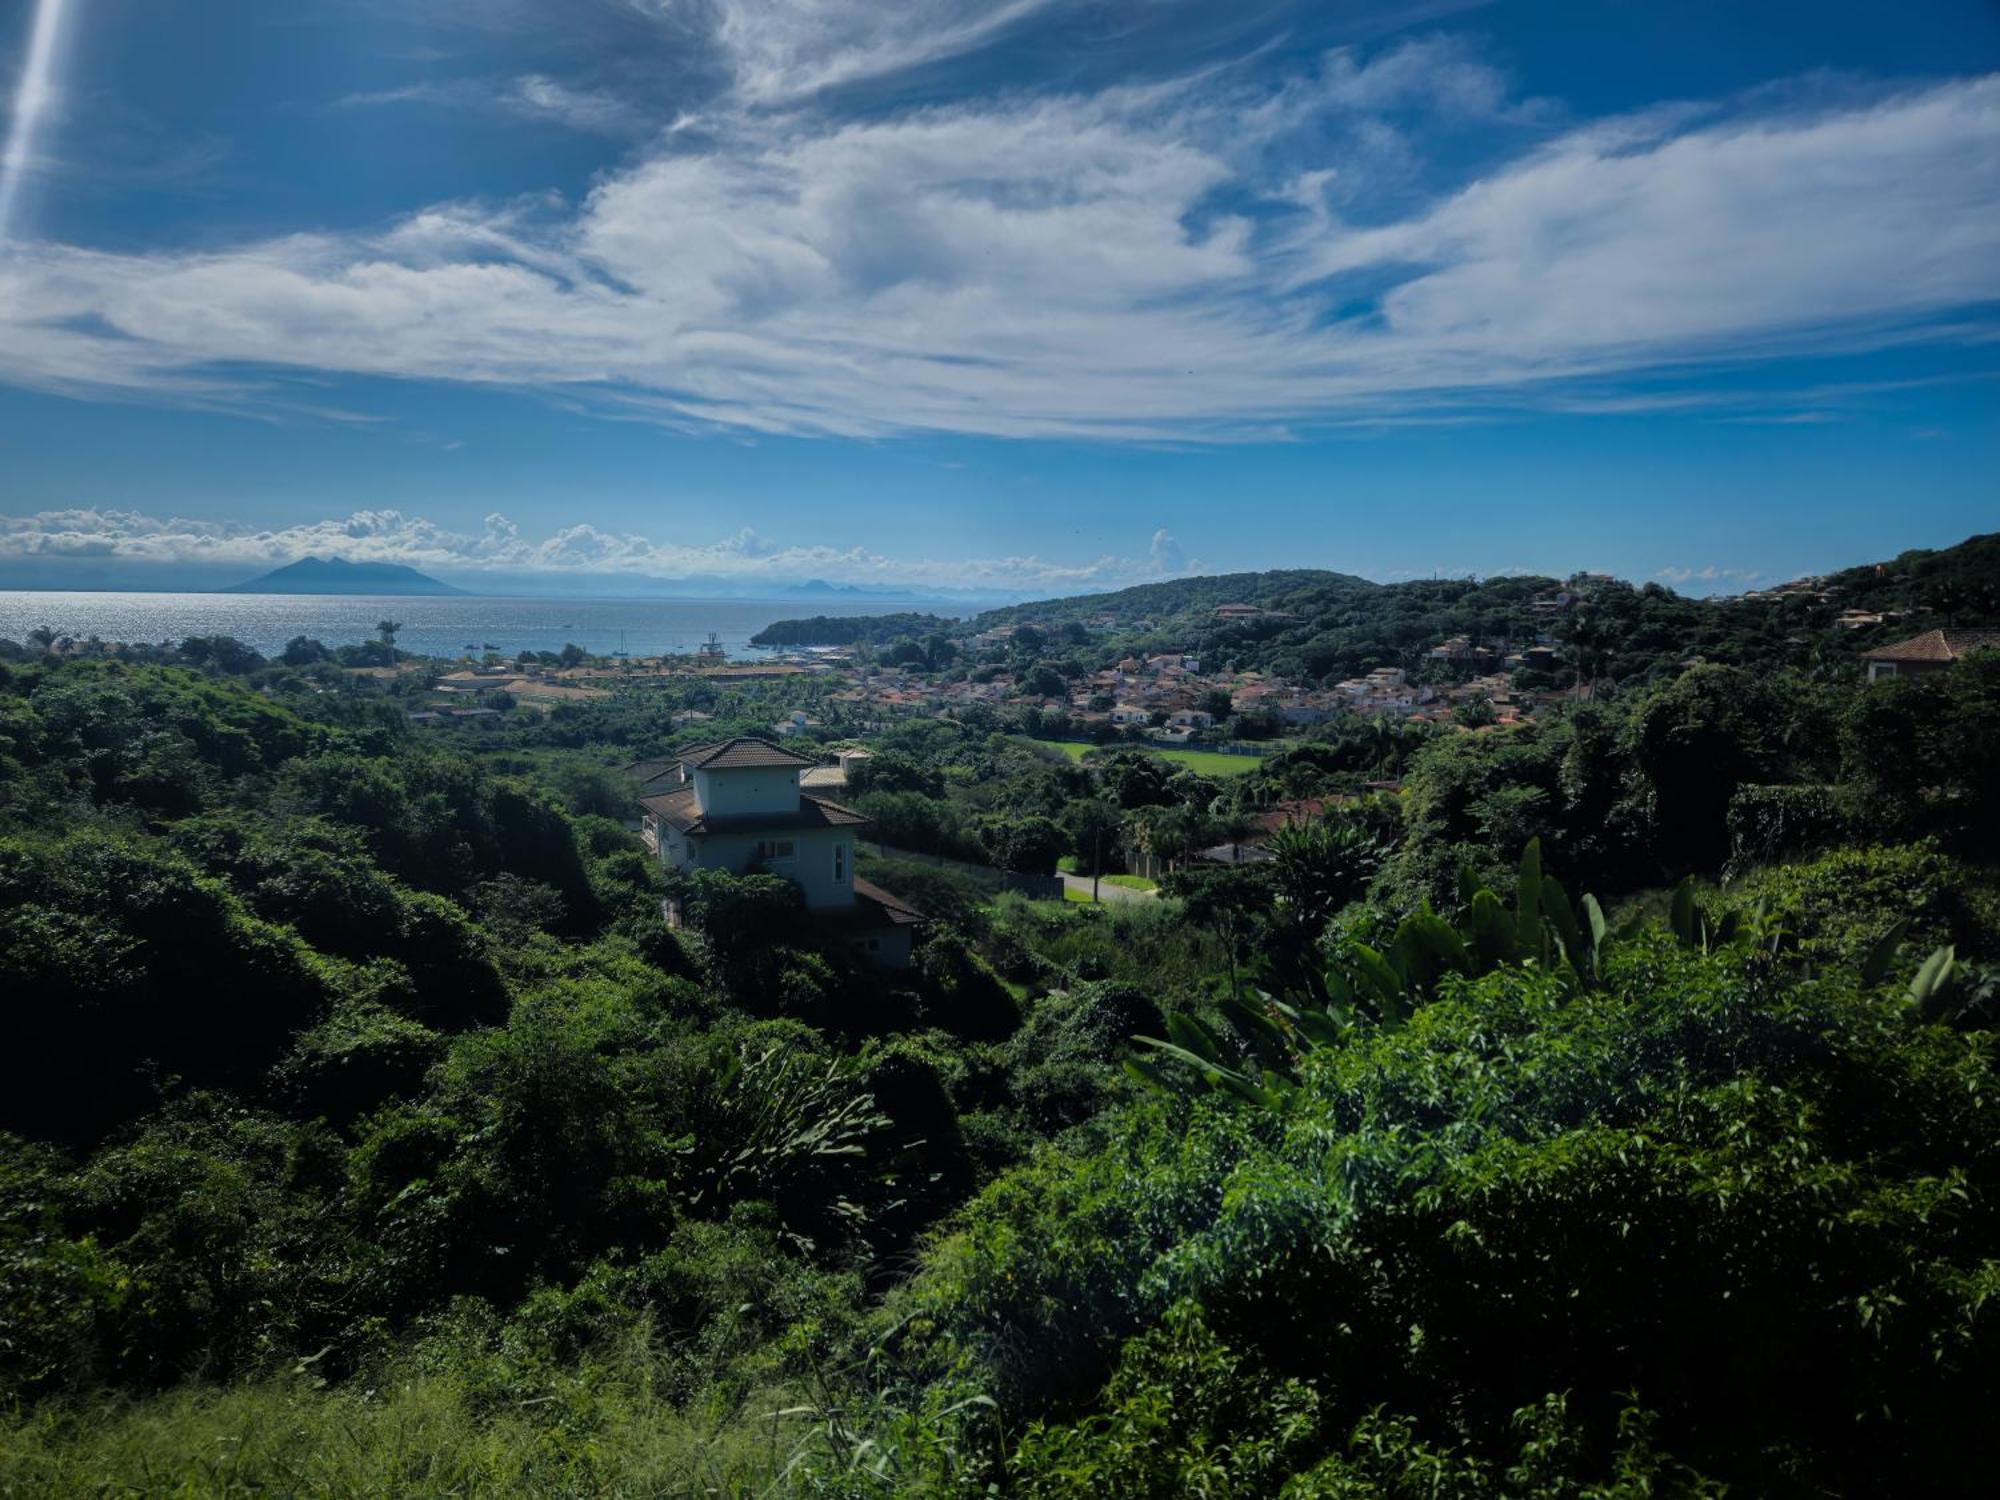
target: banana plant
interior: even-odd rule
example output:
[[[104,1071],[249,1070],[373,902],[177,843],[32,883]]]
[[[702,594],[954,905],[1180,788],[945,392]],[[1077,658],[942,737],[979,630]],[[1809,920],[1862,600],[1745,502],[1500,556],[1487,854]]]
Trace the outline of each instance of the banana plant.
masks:
[[[1530,840],[1518,868],[1512,906],[1468,876],[1461,882],[1467,913],[1463,926],[1455,926],[1425,905],[1401,921],[1381,950],[1354,939],[1343,943],[1327,963],[1324,1005],[1290,1005],[1261,993],[1255,1005],[1232,1000],[1221,1007],[1232,1034],[1228,1038],[1191,1016],[1179,1015],[1168,1022],[1169,1039],[1134,1038],[1143,1052],[1126,1065],[1133,1076],[1150,1085],[1175,1089],[1191,1081],[1273,1108],[1298,1084],[1298,1063],[1308,1051],[1337,1042],[1349,1027],[1363,1020],[1385,1027],[1401,1026],[1417,1006],[1430,1002],[1450,977],[1474,978],[1505,965],[1533,963],[1564,976],[1577,989],[1596,985],[1608,928],[1599,902],[1586,895],[1581,921],[1561,885],[1543,872],[1539,840]],[[1162,1063],[1181,1065],[1170,1074]]]
[[[1957,956],[1955,945],[1944,945],[1933,950],[1921,963],[1904,991],[1912,1018],[1922,1024],[1939,1024],[1965,1028],[1991,1026],[2000,1007],[2000,968],[1966,963]],[[1874,968],[1874,982],[1879,982],[1888,967],[1886,960],[1877,968],[1872,950],[1864,974]],[[1889,936],[1899,945],[1903,924],[1899,923]]]
[[[1761,899],[1749,911],[1733,909],[1713,918],[1701,907],[1696,897],[1694,877],[1688,876],[1674,889],[1667,926],[1680,946],[1706,955],[1730,948],[1777,955],[1791,943],[1792,934],[1769,911],[1767,902]]]
[[[1539,841],[1529,841],[1517,869],[1512,903],[1466,874],[1459,887],[1466,915],[1456,926],[1426,906],[1404,918],[1380,950],[1354,939],[1343,943],[1327,962],[1324,1005],[1291,1005],[1260,992],[1255,1004],[1231,1000],[1221,1008],[1227,1035],[1185,1014],[1169,1020],[1169,1039],[1135,1038],[1141,1054],[1127,1063],[1128,1072],[1147,1084],[1179,1093],[1196,1086],[1226,1093],[1266,1108],[1278,1108],[1298,1085],[1300,1062],[1314,1049],[1337,1044],[1355,1024],[1400,1027],[1416,1008],[1435,998],[1450,977],[1475,978],[1505,966],[1533,965],[1557,976],[1575,993],[1601,985],[1604,956],[1616,942],[1600,902],[1589,894],[1573,907],[1562,885],[1543,871]],[[1674,889],[1666,927],[1682,947],[1706,955],[1730,951],[1776,957],[1793,944],[1792,934],[1763,904],[1713,917],[1701,907],[1691,876]],[[1906,991],[1913,1015],[1920,1020],[1969,1026],[2000,1012],[2000,969],[1965,966],[1948,947],[1927,957]],[[1860,966],[1864,985],[1883,983],[1897,957],[1908,924],[1899,922],[1872,947]]]

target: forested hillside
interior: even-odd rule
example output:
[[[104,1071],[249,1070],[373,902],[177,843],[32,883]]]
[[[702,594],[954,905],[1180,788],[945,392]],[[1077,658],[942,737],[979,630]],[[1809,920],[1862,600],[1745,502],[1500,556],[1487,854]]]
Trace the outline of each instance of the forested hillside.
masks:
[[[1883,642],[1940,625],[2000,625],[2000,534],[1986,534],[1941,551],[1914,552],[1801,583],[1791,591],[1710,600],[1685,597],[1655,583],[1517,576],[1379,584],[1335,572],[1292,570],[1185,579],[988,611],[965,625],[967,633],[1029,623],[1054,633],[1091,626],[1100,656],[1167,651],[1194,653],[1212,670],[1258,669],[1306,684],[1336,680],[1384,663],[1414,665],[1430,647],[1452,636],[1525,644],[1545,636],[1567,648],[1572,663],[1598,676],[1630,681],[1677,670],[1692,659],[1770,670],[1785,666],[1811,671]],[[1835,628],[1841,612],[1899,612],[1899,619],[1859,628]],[[1258,606],[1271,613],[1248,619],[1220,618],[1215,611],[1230,604]]]
[[[1342,719],[1224,777],[1128,747],[1076,762],[991,711],[875,727],[842,795],[914,858],[870,859],[862,869],[930,915],[910,971],[874,970],[808,918],[791,883],[770,873],[663,876],[626,825],[630,761],[761,723],[824,685],[635,686],[463,734],[412,727],[397,683],[304,649],[290,665],[192,643],[164,664],[0,650],[0,1494],[1350,1496],[1969,1495],[1987,1492],[2000,1373],[2000,968],[2000,656],[1897,682],[1709,661],[1515,727],[1409,729]],[[1129,852],[1171,871],[1121,904],[1029,900],[1001,889],[1009,872],[1119,875]],[[1392,590],[1412,637],[1495,602],[1497,585]],[[1219,864],[1199,851],[1252,837],[1269,857]]]

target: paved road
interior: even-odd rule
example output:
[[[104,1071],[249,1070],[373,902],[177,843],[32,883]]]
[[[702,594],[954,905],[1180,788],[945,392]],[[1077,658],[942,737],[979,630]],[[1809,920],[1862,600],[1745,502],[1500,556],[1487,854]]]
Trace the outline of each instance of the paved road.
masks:
[[[1130,888],[1105,881],[1099,884],[1098,893],[1101,903],[1122,902],[1146,902],[1156,899],[1155,892]],[[1090,896],[1092,882],[1089,876],[1064,873],[1060,877],[1069,890],[1078,891],[1086,898]]]

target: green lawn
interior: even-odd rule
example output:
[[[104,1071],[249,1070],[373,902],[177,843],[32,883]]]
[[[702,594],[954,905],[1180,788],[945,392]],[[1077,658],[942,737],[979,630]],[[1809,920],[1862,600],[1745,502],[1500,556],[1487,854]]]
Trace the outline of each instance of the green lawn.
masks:
[[[1230,776],[1244,774],[1259,765],[1259,757],[1233,755],[1212,751],[1180,749],[1157,749],[1147,746],[1134,746],[1122,743],[1101,747],[1085,743],[1042,740],[1034,740],[1035,744],[1059,750],[1074,762],[1081,762],[1089,755],[1099,750],[1136,749],[1188,767],[1206,776]]]
[[[1136,890],[1149,891],[1158,889],[1158,883],[1146,877],[1134,874],[1118,873],[1101,876],[1102,884],[1109,884]]]

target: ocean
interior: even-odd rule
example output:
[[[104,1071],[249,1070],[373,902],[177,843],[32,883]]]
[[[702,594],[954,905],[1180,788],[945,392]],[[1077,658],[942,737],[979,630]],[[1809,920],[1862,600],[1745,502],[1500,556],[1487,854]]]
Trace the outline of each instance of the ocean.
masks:
[[[963,604],[877,600],[773,601],[676,599],[439,597],[0,591],[0,638],[22,641],[37,626],[80,639],[94,635],[108,642],[178,641],[192,635],[230,635],[268,656],[301,634],[331,647],[375,637],[377,621],[387,618],[401,623],[398,646],[416,653],[451,658],[491,647],[508,656],[524,650],[557,651],[570,642],[601,655],[623,648],[634,656],[693,651],[713,632],[732,658],[756,657],[748,638],[777,619],[924,612],[959,618],[969,612]]]

